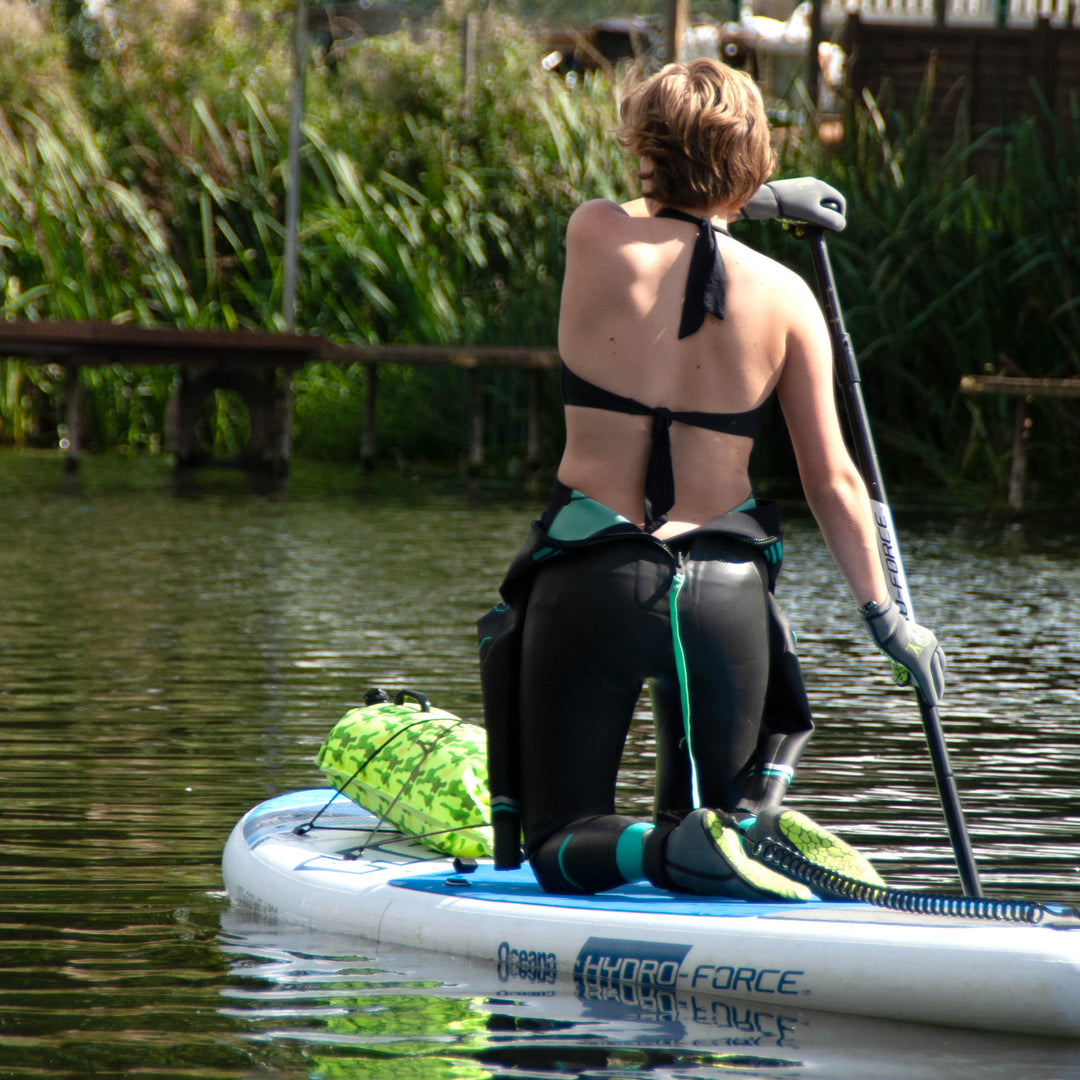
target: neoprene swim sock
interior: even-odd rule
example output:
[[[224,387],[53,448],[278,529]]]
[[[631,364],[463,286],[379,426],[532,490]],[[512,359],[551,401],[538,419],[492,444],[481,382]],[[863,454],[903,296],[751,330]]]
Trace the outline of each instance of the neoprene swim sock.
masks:
[[[811,900],[816,898],[809,888],[788,878],[753,860],[747,853],[736,821],[731,816],[703,808],[694,811],[673,829],[654,831],[646,846],[645,865],[650,881],[658,887],[677,891],[747,900]]]

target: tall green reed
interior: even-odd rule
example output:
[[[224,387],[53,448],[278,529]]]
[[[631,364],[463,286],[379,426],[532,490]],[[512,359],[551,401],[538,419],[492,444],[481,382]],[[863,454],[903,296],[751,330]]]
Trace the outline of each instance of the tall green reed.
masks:
[[[197,314],[184,275],[169,249],[169,239],[161,221],[133,191],[116,182],[108,169],[96,137],[66,88],[41,95],[51,115],[25,109],[0,113],[0,318],[111,319],[115,321],[193,323]],[[172,373],[152,370],[138,375],[136,396],[118,393],[133,386],[131,376],[118,367],[86,374],[83,380],[90,397],[89,416],[103,418],[105,444],[139,436],[141,411],[131,406],[143,400],[146,387],[153,398],[160,399]],[[55,397],[61,382],[48,369],[8,359],[4,363],[5,407],[0,407],[0,438],[20,444],[35,425],[24,413],[23,402],[36,389]]]
[[[615,143],[616,91],[604,76],[585,76],[572,88],[540,70],[538,42],[512,20],[487,14],[466,113],[458,23],[444,14],[421,34],[399,33],[365,40],[314,65],[308,80],[301,196],[299,326],[338,340],[551,346],[555,341],[565,221],[576,203],[591,197],[626,198],[634,189],[632,166]],[[161,38],[136,33],[137,47],[105,55],[95,70],[39,83],[0,122],[0,292],[5,317],[95,318],[204,327],[280,327],[288,69],[287,25],[268,18],[273,5],[260,0],[249,7],[202,5],[199,19]],[[945,151],[929,119],[930,82],[919,106],[906,112],[868,96],[850,103],[839,153],[792,134],[781,149],[784,174],[816,173],[848,195],[850,227],[829,241],[890,480],[952,490],[972,481],[1004,489],[1012,413],[1007,402],[960,398],[959,376],[991,369],[1036,375],[1070,374],[1077,368],[1077,187],[1080,126],[1038,116],[1006,130],[972,133],[961,110]],[[380,443],[402,455],[453,460],[465,451],[465,384],[457,371],[383,367],[380,378]],[[366,371],[322,365],[300,373],[295,382],[296,445],[302,453],[356,458]],[[126,375],[106,370],[92,379],[102,413],[119,410],[117,423],[100,421],[100,441],[151,439],[171,375],[147,372],[149,394],[124,389]],[[498,455],[514,456],[524,445],[529,379],[513,371],[485,375],[489,444]],[[1076,431],[1070,410],[1036,403],[1034,471],[1061,478],[1075,475],[1066,440]],[[56,389],[47,372],[16,366],[16,384],[40,379],[41,395],[2,394],[0,439],[13,436],[17,398],[32,413]],[[804,249],[771,225],[743,224],[740,236],[807,271]],[[561,439],[557,389],[552,386],[544,419],[552,454]],[[786,466],[782,452],[761,460],[766,472]],[[122,412],[134,398],[148,409]],[[219,63],[202,62],[211,47]]]
[[[867,93],[847,106],[844,145],[838,154],[797,139],[787,146],[786,171],[811,172],[835,183],[848,198],[848,228],[829,240],[842,301],[863,372],[863,385],[884,452],[885,470],[900,483],[946,492],[976,485],[1003,495],[1008,485],[1014,404],[1004,399],[963,397],[957,392],[962,375],[988,373],[1058,377],[1076,372],[1076,290],[1080,281],[1077,155],[1080,151],[1080,124],[1063,125],[1046,111],[1009,127],[972,133],[963,100],[959,102],[951,137],[936,126],[930,109],[934,72],[930,69],[917,105],[907,112],[896,109],[887,92],[880,101]],[[1075,419],[1070,411],[1043,400],[1033,404],[1032,467],[1035,482],[1075,475]]]
[[[554,340],[563,257],[562,238],[566,219],[576,202],[598,195],[624,197],[628,190],[625,161],[610,136],[614,115],[610,85],[589,77],[571,91],[542,72],[534,48],[496,19],[489,24],[481,70],[487,76],[470,89],[471,109],[463,113],[459,48],[452,26],[419,47],[404,34],[373,41],[354,54],[355,70],[336,72],[337,88],[352,106],[350,123],[327,110],[325,123],[307,122],[310,211],[302,234],[305,295],[319,298],[319,306],[303,317],[329,336],[383,341],[551,346]],[[380,441],[443,457],[463,454],[466,423],[465,385],[458,372],[387,367],[380,376],[391,388],[380,414]],[[497,452],[519,454],[524,447],[530,380],[517,371],[485,374],[488,442]],[[356,368],[348,377],[353,418],[360,414],[364,371]],[[549,418],[552,446],[559,437],[557,416]],[[298,445],[304,446],[306,424],[298,416]],[[334,378],[336,403],[347,387]],[[431,64],[432,48],[441,62]]]
[[[573,203],[594,194],[618,194],[625,167],[607,135],[613,117],[609,88],[590,78],[572,93],[541,71],[534,43],[508,20],[489,17],[466,116],[457,25],[439,21],[420,43],[405,32],[365,42],[331,67],[317,65],[309,77],[302,192],[300,326],[342,341],[552,344],[562,266],[562,230]],[[175,44],[155,48],[139,37],[137,48],[109,56],[82,80],[85,101],[51,99],[21,113],[11,140],[31,155],[17,178],[26,189],[61,193],[31,216],[12,181],[0,193],[0,210],[10,221],[4,316],[94,318],[185,326],[280,326],[285,146],[281,96],[265,102],[257,88],[282,88],[283,53],[268,51],[261,80],[210,86],[182,63]],[[465,393],[458,373],[390,368],[383,371],[381,422],[408,452],[450,457],[463,450]],[[496,445],[523,444],[527,394],[522,376],[502,371],[489,378],[489,431]],[[342,453],[352,453],[364,386],[363,369],[347,369],[329,380],[352,404],[339,435]],[[318,375],[297,383],[297,446],[330,447],[326,434],[307,421],[303,393],[328,381]],[[71,117],[77,121],[70,140],[56,135]],[[210,31],[204,24],[186,35],[203,43]],[[91,239],[80,248],[65,243],[70,236]],[[39,147],[48,152],[50,170],[41,165]],[[92,130],[90,115],[106,126]]]

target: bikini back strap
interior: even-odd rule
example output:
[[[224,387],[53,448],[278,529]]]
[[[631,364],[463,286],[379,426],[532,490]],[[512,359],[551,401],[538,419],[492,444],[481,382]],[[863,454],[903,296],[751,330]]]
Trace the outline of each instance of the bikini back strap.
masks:
[[[713,224],[706,218],[698,218],[679,210],[664,207],[655,216],[678,220],[697,225],[698,233],[692,253],[678,335],[679,339],[690,336],[702,327],[706,312],[722,320],[725,316],[726,292],[726,269],[716,241],[716,233],[721,232],[727,235],[727,231]]]

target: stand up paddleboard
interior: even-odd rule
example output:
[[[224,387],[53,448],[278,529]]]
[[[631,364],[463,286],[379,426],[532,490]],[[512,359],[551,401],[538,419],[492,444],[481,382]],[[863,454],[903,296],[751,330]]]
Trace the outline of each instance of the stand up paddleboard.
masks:
[[[859,902],[759,903],[669,894],[642,883],[585,898],[544,895],[528,870],[495,871],[487,860],[441,858],[414,838],[380,825],[380,819],[331,789],[312,789],[272,798],[249,811],[234,827],[222,857],[225,885],[232,902],[271,921],[360,935],[374,944],[400,945],[470,958],[490,965],[492,973],[552,984],[567,978],[600,991],[624,985],[722,995],[761,1004],[1027,1034],[1080,1036],[1080,924],[1063,911],[1026,905],[986,904],[985,908],[1037,918],[1036,922],[904,913]]]

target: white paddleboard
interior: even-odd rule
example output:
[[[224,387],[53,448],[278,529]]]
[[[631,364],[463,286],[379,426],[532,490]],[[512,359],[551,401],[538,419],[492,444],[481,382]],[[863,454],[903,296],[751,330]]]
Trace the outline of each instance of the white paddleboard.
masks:
[[[541,985],[572,979],[580,992],[603,992],[623,986],[733,998],[758,1004],[1028,1034],[1080,1036],[1080,923],[1051,916],[1038,925],[898,912],[859,903],[758,903],[666,893],[642,883],[590,897],[559,897],[542,893],[529,870],[497,871],[483,861],[468,873],[397,832],[375,831],[374,816],[327,788],[282,795],[254,807],[235,825],[222,857],[225,886],[233,903],[276,922],[359,935],[367,940],[465,957],[489,965],[494,975]]]

